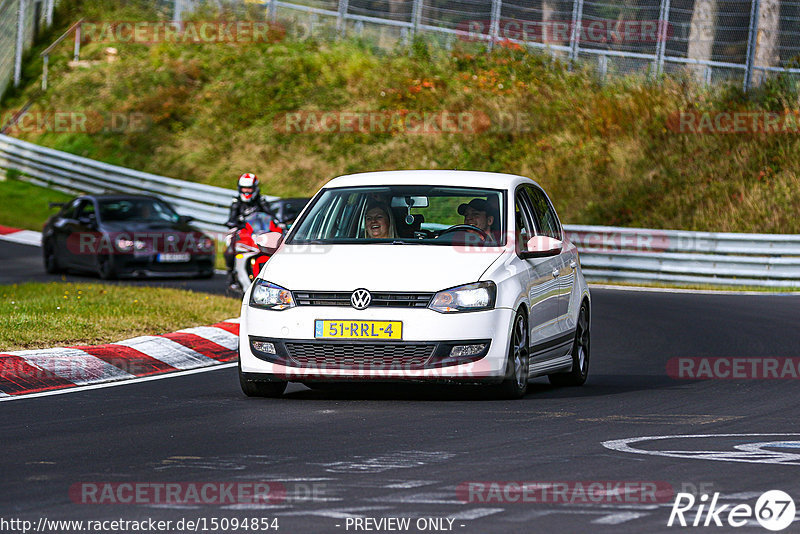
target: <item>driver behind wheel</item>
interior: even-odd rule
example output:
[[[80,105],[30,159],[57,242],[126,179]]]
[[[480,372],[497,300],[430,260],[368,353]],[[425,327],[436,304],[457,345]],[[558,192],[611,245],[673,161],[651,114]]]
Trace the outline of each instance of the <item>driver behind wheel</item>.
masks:
[[[474,226],[478,228],[491,238],[497,240],[493,233],[493,226],[496,220],[495,211],[494,206],[488,201],[484,199],[476,198],[467,203],[462,203],[458,208],[458,214],[464,216],[464,224]]]

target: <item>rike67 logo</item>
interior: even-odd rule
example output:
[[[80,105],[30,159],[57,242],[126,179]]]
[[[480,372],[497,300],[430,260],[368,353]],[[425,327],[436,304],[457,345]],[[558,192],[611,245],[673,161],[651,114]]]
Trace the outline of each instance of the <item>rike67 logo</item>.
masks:
[[[764,493],[759,497],[754,506],[745,503],[729,504],[719,504],[720,494],[715,492],[709,502],[709,495],[703,493],[698,499],[692,493],[678,493],[672,507],[667,526],[696,527],[723,526],[736,527],[760,525],[771,531],[780,531],[786,529],[794,520],[796,511],[795,504],[791,496],[780,490],[771,490]]]

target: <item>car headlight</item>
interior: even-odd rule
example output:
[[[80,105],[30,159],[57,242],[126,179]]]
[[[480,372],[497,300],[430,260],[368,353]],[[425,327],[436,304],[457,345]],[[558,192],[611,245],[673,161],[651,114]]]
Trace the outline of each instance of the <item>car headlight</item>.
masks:
[[[284,310],[295,306],[295,304],[290,291],[282,287],[257,278],[253,284],[249,304],[251,307],[275,310]]]
[[[198,241],[198,247],[201,251],[208,252],[213,250],[214,246],[214,242],[210,237],[204,236]]]
[[[493,309],[496,301],[496,285],[490,281],[478,282],[456,287],[438,292],[433,297],[428,307],[436,312],[447,313],[475,311]]]
[[[139,240],[133,240],[122,237],[116,239],[116,243],[117,249],[121,252],[128,252],[135,248],[137,250],[143,250],[146,246],[146,242]]]

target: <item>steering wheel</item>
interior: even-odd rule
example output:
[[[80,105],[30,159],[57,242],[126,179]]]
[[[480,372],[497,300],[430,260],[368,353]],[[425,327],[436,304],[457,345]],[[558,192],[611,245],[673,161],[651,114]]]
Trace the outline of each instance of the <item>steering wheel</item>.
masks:
[[[457,224],[443,230],[439,233],[438,238],[445,234],[459,231],[470,232],[477,232],[481,237],[485,241],[491,238],[486,232],[479,228],[473,225],[465,224]]]

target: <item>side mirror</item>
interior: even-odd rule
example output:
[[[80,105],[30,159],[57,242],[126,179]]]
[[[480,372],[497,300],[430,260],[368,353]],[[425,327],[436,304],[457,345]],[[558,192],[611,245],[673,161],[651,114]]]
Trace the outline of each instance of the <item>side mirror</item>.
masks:
[[[261,252],[265,254],[271,255],[275,253],[280,246],[284,237],[284,234],[280,232],[270,232],[266,233],[262,233],[255,238],[255,242]]]
[[[87,214],[89,215],[82,216],[78,218],[78,223],[82,224],[91,228],[96,228],[97,224],[96,214]]]
[[[549,257],[557,255],[561,252],[563,242],[559,240],[546,236],[535,236],[527,241],[525,249],[522,253],[522,256],[526,258],[534,258]]]
[[[187,224],[197,219],[194,218],[196,217],[184,215],[180,215],[178,219],[178,223],[183,224]]]

